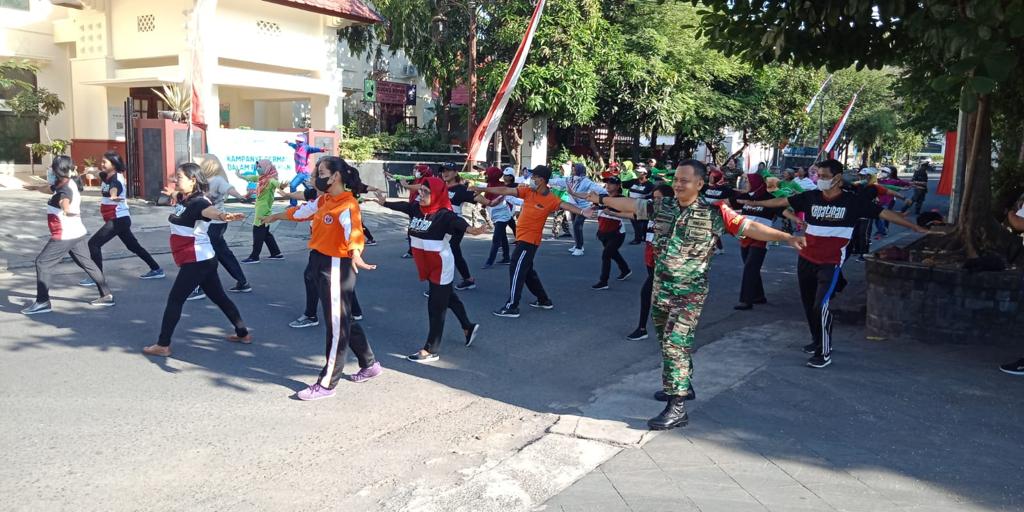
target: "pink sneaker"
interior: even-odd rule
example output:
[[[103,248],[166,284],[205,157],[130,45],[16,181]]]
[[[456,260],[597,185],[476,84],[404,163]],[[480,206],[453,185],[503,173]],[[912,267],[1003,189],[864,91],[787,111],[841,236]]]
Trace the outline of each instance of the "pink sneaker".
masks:
[[[297,398],[304,401],[310,401],[333,397],[336,394],[334,390],[322,387],[319,383],[316,383],[297,393]]]
[[[382,372],[382,368],[379,362],[376,362],[369,367],[360,369],[357,373],[351,376],[350,379],[353,382],[359,383],[367,381],[381,374]]]

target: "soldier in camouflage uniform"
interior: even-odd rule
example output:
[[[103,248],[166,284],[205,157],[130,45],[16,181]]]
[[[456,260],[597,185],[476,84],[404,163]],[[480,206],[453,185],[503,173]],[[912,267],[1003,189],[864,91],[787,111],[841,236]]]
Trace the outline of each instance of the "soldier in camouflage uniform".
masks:
[[[648,422],[651,429],[663,430],[685,425],[688,421],[683,402],[694,397],[691,381],[694,332],[708,291],[708,269],[716,241],[725,232],[741,238],[746,236],[763,241],[784,241],[798,247],[804,243],[802,239],[749,220],[733,211],[723,202],[715,206],[706,203],[700,193],[706,182],[707,168],[697,160],[687,160],[680,163],[675,173],[673,185],[676,197],[657,200],[593,197],[591,201],[628,213],[635,213],[638,220],[652,220],[656,237],[654,243],[655,264],[653,290],[653,316],[656,332],[662,348],[663,364],[663,390],[655,397],[668,403],[664,411]]]

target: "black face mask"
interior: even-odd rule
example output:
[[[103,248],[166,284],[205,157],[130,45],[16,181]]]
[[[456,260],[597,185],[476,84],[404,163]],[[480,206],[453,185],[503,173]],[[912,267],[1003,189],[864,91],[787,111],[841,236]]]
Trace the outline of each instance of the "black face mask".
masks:
[[[330,177],[324,177],[316,176],[314,186],[318,191],[326,193],[329,187],[329,181]]]

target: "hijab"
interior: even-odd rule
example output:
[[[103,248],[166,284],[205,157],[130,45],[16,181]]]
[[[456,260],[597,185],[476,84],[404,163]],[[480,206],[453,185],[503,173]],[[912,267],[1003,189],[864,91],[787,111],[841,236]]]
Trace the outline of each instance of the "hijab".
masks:
[[[449,199],[447,187],[442,179],[431,176],[422,178],[421,186],[428,188],[431,199],[431,203],[425,206],[420,203],[420,208],[424,216],[433,214],[443,209],[453,210]]]
[[[257,186],[256,195],[258,197],[262,195],[263,191],[267,188],[271,181],[277,179],[278,173],[275,167],[269,160],[264,159],[257,162],[257,166],[259,170],[259,178]]]

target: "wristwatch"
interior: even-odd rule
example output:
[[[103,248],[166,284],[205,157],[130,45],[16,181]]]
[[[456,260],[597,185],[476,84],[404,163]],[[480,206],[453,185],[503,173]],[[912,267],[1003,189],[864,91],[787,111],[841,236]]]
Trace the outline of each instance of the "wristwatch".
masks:
[[[603,201],[606,196],[602,195],[599,196],[598,205],[603,206],[604,206]]]

